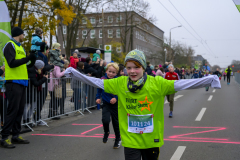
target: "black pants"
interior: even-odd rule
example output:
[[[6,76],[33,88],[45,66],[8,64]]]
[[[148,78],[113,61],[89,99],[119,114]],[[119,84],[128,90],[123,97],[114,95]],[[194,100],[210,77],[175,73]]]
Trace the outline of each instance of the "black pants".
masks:
[[[45,84],[45,88],[42,88],[42,91],[38,92],[37,93],[37,100],[38,98],[37,103],[37,110],[35,115],[34,113],[34,117],[35,121],[39,121],[40,118],[41,120],[41,112],[47,96],[47,83],[48,85],[47,81]]]
[[[160,148],[156,147],[158,148],[141,149],[137,149],[124,147],[125,160],[141,160],[142,157],[142,160],[158,160],[158,159],[160,152]]]
[[[115,133],[115,137],[116,139],[120,139],[120,135],[118,119],[118,104],[117,102],[114,104],[103,103],[102,116],[102,120],[104,132],[109,132],[109,128],[110,118],[111,116],[112,120],[113,128]]]
[[[1,131],[2,137],[2,139],[7,139],[10,134],[11,129],[12,131],[13,136],[18,136],[21,130],[21,122],[25,104],[26,100],[25,94],[26,90],[26,87],[22,85],[14,83],[6,83],[6,91],[8,103],[7,114],[5,118],[5,121],[2,132]]]
[[[48,117],[51,118],[51,117],[59,115],[58,113],[58,109],[60,105],[60,114],[64,114],[64,104],[65,98],[62,94],[62,98],[59,98],[55,97],[55,95],[54,90],[53,92],[49,91],[49,93],[51,97],[51,99],[49,103],[49,113]]]
[[[224,75],[224,82],[226,78],[226,75]]]
[[[227,83],[230,83],[230,75],[228,76],[227,74]]]

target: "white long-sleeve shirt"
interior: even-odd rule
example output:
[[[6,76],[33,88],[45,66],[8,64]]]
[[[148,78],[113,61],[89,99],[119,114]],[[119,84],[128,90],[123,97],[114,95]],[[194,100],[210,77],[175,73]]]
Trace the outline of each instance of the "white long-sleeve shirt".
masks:
[[[206,87],[210,86],[213,88],[220,89],[221,87],[221,85],[218,76],[214,75],[210,75],[208,76],[203,78],[197,79],[184,79],[178,80],[174,82],[174,87],[175,91],[179,91],[189,89],[194,89]],[[104,90],[104,83],[102,79],[87,76],[83,74],[82,74],[73,68],[71,67],[66,69],[65,74],[66,77],[71,77],[74,79],[76,79],[82,81],[82,82],[97,88],[100,88]]]

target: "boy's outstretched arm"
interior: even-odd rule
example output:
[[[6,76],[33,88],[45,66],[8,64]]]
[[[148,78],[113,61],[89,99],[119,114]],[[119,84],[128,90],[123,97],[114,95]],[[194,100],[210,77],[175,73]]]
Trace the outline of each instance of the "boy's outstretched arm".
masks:
[[[215,88],[220,89],[221,87],[220,80],[219,82],[219,77],[215,75],[211,75],[203,78],[197,79],[186,79],[178,80],[174,82],[174,87],[175,91],[179,91],[189,89],[195,89],[211,86],[213,88]]]
[[[71,78],[76,79],[82,81],[82,82],[97,88],[100,88],[104,90],[104,84],[102,79],[91,77],[85,75],[79,72],[73,68],[71,67],[70,67],[66,69],[64,75],[67,77],[73,77]]]

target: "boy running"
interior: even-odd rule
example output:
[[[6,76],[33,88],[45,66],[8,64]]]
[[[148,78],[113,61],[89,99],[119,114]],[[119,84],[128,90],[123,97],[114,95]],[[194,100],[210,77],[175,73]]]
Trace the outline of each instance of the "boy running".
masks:
[[[115,134],[115,142],[113,148],[115,149],[120,148],[121,141],[120,136],[119,126],[118,119],[118,102],[117,104],[118,97],[115,95],[107,93],[102,89],[99,89],[98,87],[97,92],[96,99],[96,103],[99,104],[101,103],[101,98],[100,100],[101,96],[103,101],[102,118],[103,128],[104,130],[103,143],[107,143],[109,134],[110,134],[109,125],[110,121],[110,117],[112,118],[112,122]],[[110,79],[117,78],[117,76],[116,76],[119,70],[119,67],[117,63],[109,63],[107,66],[106,70],[106,74],[100,79]]]

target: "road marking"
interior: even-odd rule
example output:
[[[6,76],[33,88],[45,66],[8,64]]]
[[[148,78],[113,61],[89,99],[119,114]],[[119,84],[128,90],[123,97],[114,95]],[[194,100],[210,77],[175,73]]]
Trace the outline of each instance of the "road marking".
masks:
[[[215,93],[216,89],[215,89],[211,92]]]
[[[213,95],[210,95],[209,99],[208,97],[208,101],[211,101],[213,97]]]
[[[176,100],[183,96],[184,95],[178,95],[174,97],[174,101],[178,101]],[[167,98],[165,102],[164,104],[170,103],[167,101]]]
[[[171,158],[170,160],[180,160],[181,157],[186,148],[186,146],[179,146],[172,157]]]
[[[201,121],[202,118],[206,110],[206,108],[202,108],[200,112],[195,120],[196,121]]]

